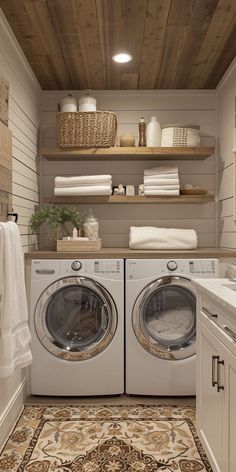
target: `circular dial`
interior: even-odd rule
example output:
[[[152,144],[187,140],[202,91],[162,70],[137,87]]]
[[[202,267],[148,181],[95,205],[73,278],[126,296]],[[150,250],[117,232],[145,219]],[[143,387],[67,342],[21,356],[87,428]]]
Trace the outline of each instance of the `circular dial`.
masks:
[[[80,270],[82,266],[81,262],[76,260],[77,261],[73,261],[71,265],[71,268],[75,271],[76,271]]]
[[[167,264],[167,268],[172,271],[176,270],[178,266],[176,262],[174,261],[169,261]]]

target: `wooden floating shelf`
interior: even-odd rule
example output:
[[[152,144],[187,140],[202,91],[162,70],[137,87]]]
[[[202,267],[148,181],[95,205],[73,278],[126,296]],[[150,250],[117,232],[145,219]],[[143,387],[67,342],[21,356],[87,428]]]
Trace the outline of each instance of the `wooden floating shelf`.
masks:
[[[142,196],[134,195],[136,196],[114,195],[109,196],[53,196],[44,198],[44,203],[65,204],[75,204],[79,203],[88,204],[142,204],[199,204],[214,201],[214,195],[191,195],[169,196],[158,196],[152,197]]]
[[[194,160],[205,159],[214,154],[214,147],[112,147],[108,148],[79,148],[75,149],[71,148],[64,149],[60,148],[48,148],[41,149],[41,155],[50,161],[62,161],[67,160],[74,161],[87,159],[90,160],[155,160],[159,159],[162,160]]]

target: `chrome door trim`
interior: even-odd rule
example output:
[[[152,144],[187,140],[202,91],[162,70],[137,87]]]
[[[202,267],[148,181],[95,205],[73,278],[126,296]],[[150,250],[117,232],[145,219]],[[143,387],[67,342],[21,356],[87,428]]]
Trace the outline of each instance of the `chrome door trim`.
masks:
[[[89,359],[97,355],[107,348],[114,336],[117,327],[118,319],[116,306],[111,296],[105,288],[96,281],[86,277],[68,276],[54,282],[46,288],[39,298],[35,308],[34,320],[35,330],[40,341],[49,352],[58,358],[69,361],[80,361]],[[75,286],[80,285],[89,289],[101,298],[103,302],[103,310],[107,310],[108,320],[108,325],[106,330],[98,342],[84,348],[80,351],[73,352],[65,349],[53,338],[46,325],[45,319],[48,305],[54,293],[66,286]]]
[[[160,288],[166,286],[173,286],[183,288],[191,294],[196,300],[196,296],[192,288],[190,279],[184,276],[171,276],[167,275],[155,280],[149,284],[141,291],[134,304],[132,314],[132,321],[134,332],[138,341],[146,351],[155,356],[167,360],[178,360],[190,357],[196,354],[196,330],[195,332],[195,336],[185,344],[179,350],[173,350],[164,346],[153,338],[151,336],[144,328],[143,319],[143,310],[147,301],[152,295],[155,292]]]

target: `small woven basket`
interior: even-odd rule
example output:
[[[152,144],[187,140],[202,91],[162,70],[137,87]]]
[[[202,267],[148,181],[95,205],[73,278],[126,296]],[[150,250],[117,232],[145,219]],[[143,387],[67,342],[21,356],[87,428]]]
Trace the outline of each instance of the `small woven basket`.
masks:
[[[162,126],[161,146],[172,147],[176,147],[180,146],[183,147],[188,146],[195,147],[200,145],[200,141],[199,132],[200,127],[197,125],[189,125],[183,126],[170,124]]]
[[[117,128],[117,121],[115,113],[106,111],[93,111],[89,112],[59,112],[57,116],[57,138],[59,147],[110,147],[115,145],[116,132]]]

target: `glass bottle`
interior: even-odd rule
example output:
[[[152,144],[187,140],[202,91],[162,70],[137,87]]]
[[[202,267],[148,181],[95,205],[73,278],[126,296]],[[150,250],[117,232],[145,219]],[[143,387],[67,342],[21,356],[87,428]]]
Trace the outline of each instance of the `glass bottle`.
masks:
[[[85,220],[83,225],[84,231],[84,236],[90,239],[91,240],[95,240],[99,238],[99,224],[98,220],[93,214],[93,213],[92,209],[89,209],[88,215]]]
[[[146,145],[146,124],[143,117],[141,117],[139,124],[139,146],[141,147],[145,147]]]

